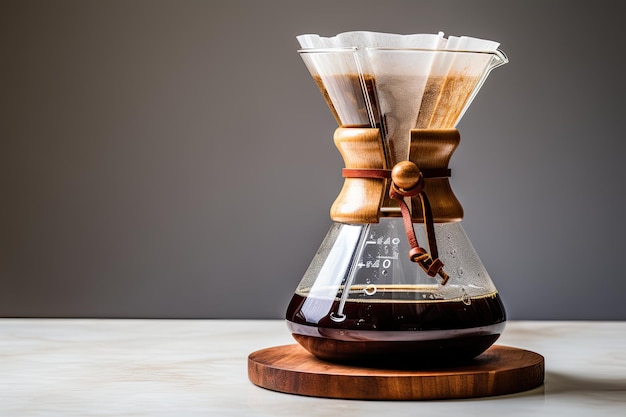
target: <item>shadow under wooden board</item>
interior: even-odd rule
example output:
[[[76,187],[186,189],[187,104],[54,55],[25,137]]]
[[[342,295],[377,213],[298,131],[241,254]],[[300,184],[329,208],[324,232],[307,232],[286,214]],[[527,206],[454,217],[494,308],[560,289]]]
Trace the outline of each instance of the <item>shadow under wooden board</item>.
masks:
[[[266,389],[287,393],[308,396],[347,399],[376,400],[433,400],[484,397],[522,392],[539,386],[543,383],[545,370],[543,355],[517,348],[495,345],[466,365],[442,369],[388,369],[363,367],[337,364],[323,361],[316,358],[298,344],[266,348],[252,353],[248,358],[248,375],[251,382]]]

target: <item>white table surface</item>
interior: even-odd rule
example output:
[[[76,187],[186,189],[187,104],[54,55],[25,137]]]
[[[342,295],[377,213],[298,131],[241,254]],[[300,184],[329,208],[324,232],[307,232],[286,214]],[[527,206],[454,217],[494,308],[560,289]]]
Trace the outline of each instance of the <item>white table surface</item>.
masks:
[[[256,350],[272,346],[294,343],[282,320],[251,320],[0,319],[0,416],[339,416],[343,417],[390,416],[465,416],[469,415],[536,416],[626,416],[626,322],[510,322],[498,344],[524,348],[542,354],[546,361],[546,377],[544,386],[523,393],[497,397],[463,400],[394,402],[342,400],[305,397],[274,392],[253,385],[247,378],[247,355]]]

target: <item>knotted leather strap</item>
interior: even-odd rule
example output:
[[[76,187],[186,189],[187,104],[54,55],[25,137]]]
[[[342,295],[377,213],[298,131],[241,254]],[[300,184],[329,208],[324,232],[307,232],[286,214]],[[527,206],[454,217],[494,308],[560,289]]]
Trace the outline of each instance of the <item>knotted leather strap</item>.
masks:
[[[438,274],[442,277],[441,285],[445,285],[449,278],[448,274],[443,270],[443,263],[438,257],[438,251],[435,237],[433,217],[430,205],[427,196],[423,191],[424,181],[422,174],[419,181],[416,186],[409,190],[404,190],[400,189],[392,182],[390,189],[390,197],[398,201],[400,207],[409,244],[411,248],[409,255],[410,260],[419,264],[429,277],[434,277]],[[410,211],[403,197],[410,197],[415,195],[419,196],[421,203],[424,216],[424,222],[430,253],[420,246],[416,238]]]
[[[373,178],[386,179],[391,178],[391,170],[387,169],[365,168],[342,168],[342,176],[345,178]],[[441,169],[433,168],[435,169],[425,169],[421,170],[422,174],[424,178],[445,178],[451,176],[451,170],[447,168]]]
[[[435,236],[432,212],[427,196],[423,191],[424,185],[424,178],[445,177],[450,176],[450,169],[433,169],[421,171],[417,184],[409,190],[401,189],[392,182],[390,188],[389,195],[399,203],[408,242],[410,246],[409,257],[411,261],[419,264],[429,277],[434,277],[438,274],[442,279],[441,285],[445,285],[450,277],[443,269],[443,263],[438,257],[438,251]],[[423,248],[418,243],[413,226],[411,213],[404,198],[404,197],[419,196],[424,216],[424,224],[429,246],[430,254]],[[343,176],[349,178],[391,178],[391,170],[362,168],[352,169],[344,168],[342,172]]]

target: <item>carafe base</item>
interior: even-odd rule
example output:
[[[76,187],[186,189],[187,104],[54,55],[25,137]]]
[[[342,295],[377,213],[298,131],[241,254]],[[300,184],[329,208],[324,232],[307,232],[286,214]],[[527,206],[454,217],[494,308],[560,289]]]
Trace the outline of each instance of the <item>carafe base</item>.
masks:
[[[348,331],[335,329],[311,328],[293,323],[287,323],[294,338],[305,349],[318,358],[330,362],[375,367],[412,368],[449,367],[469,362],[489,348],[499,337],[505,326],[505,321],[493,325],[470,329],[439,331],[411,332],[414,340],[401,340],[411,336],[405,332]],[[375,333],[378,340],[369,340],[367,333]],[[316,333],[321,336],[316,336],[304,333]]]

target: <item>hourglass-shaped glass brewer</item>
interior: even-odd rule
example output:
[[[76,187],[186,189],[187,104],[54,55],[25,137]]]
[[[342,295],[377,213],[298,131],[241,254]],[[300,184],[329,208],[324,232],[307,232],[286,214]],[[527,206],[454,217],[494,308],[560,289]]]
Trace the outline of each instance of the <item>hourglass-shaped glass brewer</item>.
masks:
[[[463,211],[449,184],[449,161],[460,140],[457,124],[491,70],[508,61],[502,52],[370,47],[353,48],[303,49],[299,52],[340,127],[335,132],[334,141],[344,160],[344,185],[330,212],[334,222],[296,290],[287,310],[287,324],[294,337],[303,347],[321,359],[347,363],[400,361],[425,365],[444,362],[454,363],[476,357],[494,343],[505,327],[506,314],[497,290],[461,226]]]

